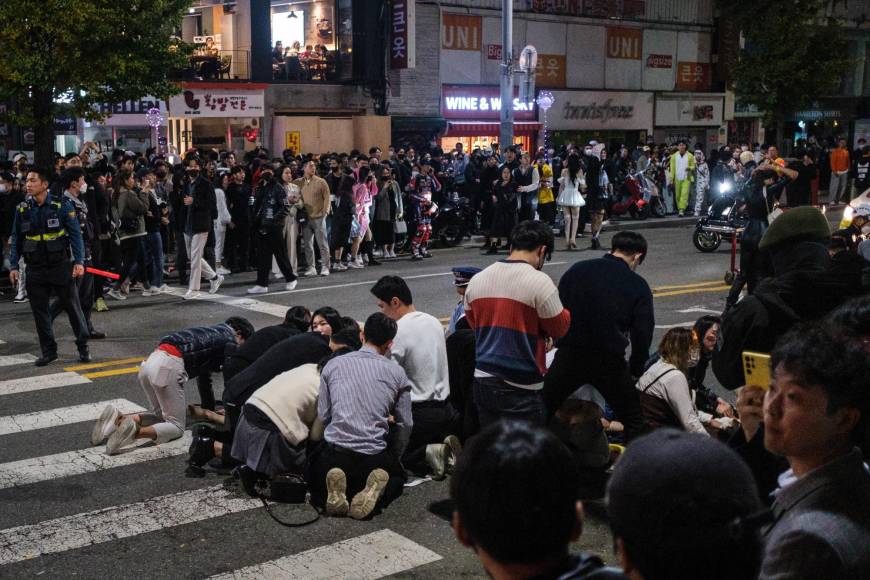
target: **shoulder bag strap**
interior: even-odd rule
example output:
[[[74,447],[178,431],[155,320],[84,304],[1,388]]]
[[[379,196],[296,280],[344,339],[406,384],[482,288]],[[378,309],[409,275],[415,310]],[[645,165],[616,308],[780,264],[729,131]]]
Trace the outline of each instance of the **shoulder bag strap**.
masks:
[[[646,393],[648,389],[666,375],[677,370],[676,368],[671,368],[662,373],[652,381],[645,387],[643,388],[642,393]]]

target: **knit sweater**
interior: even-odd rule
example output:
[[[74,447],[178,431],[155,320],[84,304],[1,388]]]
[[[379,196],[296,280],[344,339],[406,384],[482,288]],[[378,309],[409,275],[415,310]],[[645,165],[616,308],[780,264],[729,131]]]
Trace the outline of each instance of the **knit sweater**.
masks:
[[[466,290],[466,313],[469,324],[476,334],[476,376],[492,375],[515,386],[535,390],[542,388],[543,377],[546,372],[545,337],[558,339],[566,333],[570,325],[571,315],[562,305],[557,289],[550,277],[523,261],[502,260],[491,265],[473,277]]]
[[[253,393],[247,403],[254,406],[265,414],[276,426],[291,445],[296,446],[309,439],[318,440],[322,438],[323,427],[317,415],[317,399],[320,387],[320,374],[315,363],[301,365],[278,375]]]

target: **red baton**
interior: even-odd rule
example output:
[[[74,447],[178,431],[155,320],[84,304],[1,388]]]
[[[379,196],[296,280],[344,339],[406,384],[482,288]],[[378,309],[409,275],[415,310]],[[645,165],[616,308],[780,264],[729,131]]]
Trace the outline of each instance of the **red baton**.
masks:
[[[114,273],[97,269],[90,267],[86,267],[86,272],[94,275],[99,276],[105,277],[113,280],[117,280],[120,278],[119,274]]]

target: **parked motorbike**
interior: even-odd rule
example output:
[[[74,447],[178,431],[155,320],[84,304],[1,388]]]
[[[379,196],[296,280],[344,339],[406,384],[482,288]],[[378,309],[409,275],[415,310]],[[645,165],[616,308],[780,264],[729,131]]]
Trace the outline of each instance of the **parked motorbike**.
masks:
[[[633,219],[644,220],[650,216],[663,217],[665,213],[664,206],[658,193],[658,189],[652,181],[640,172],[630,172],[625,175],[621,184],[617,184],[616,189],[619,193],[611,203],[608,209],[609,216],[619,216],[628,213]]]
[[[461,244],[464,238],[479,230],[478,215],[467,198],[455,196],[450,196],[439,210],[432,222],[432,233],[431,238],[448,247],[453,247]]]
[[[709,208],[706,215],[701,217],[697,222],[693,236],[693,243],[699,251],[707,253],[716,251],[724,240],[732,241],[746,225],[748,219],[738,211],[738,199],[733,190],[733,185],[727,181],[715,184],[714,194],[716,195]]]

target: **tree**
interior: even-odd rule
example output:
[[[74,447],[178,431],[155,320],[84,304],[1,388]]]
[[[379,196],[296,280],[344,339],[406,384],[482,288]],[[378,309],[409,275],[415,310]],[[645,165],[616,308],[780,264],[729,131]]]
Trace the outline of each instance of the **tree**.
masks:
[[[65,100],[76,116],[90,120],[103,119],[95,105],[139,99],[150,94],[163,99],[179,91],[176,85],[167,79],[169,71],[183,68],[190,48],[173,34],[180,29],[181,19],[192,0],[131,0],[125,3],[114,0],[1,0],[0,6],[0,100],[17,104],[6,120],[22,126],[32,126],[35,133],[35,161],[42,165],[50,165],[53,153],[54,131],[53,120],[60,100]]]
[[[765,113],[765,122],[778,124],[778,141],[781,141],[782,122],[791,114],[804,108],[820,97],[838,93],[842,76],[852,63],[847,54],[847,46],[837,21],[825,14],[835,0],[790,0],[786,2],[758,2],[754,0],[721,0],[718,5],[723,19],[740,30],[745,43],[738,53],[736,62],[727,63],[737,98],[740,102],[755,105]]]

